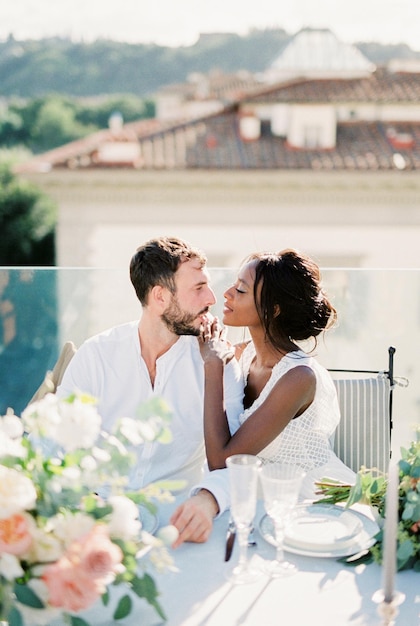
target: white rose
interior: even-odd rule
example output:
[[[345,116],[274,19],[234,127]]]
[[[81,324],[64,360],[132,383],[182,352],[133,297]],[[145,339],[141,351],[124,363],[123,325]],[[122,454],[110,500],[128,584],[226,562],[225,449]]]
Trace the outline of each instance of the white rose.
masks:
[[[0,518],[5,519],[16,513],[33,509],[35,506],[37,496],[35,486],[28,477],[24,476],[16,470],[0,465]]]
[[[75,514],[65,512],[50,519],[47,525],[47,530],[52,531],[57,539],[61,541],[66,548],[72,544],[76,540],[89,533],[92,528],[95,524],[95,520],[91,517],[83,512],[79,512]]]
[[[28,560],[33,563],[49,563],[58,560],[62,555],[64,551],[63,543],[52,533],[40,528],[36,528],[31,533],[34,540],[31,547],[26,556]]]
[[[108,501],[113,508],[113,511],[108,525],[109,531],[111,537],[119,538],[124,540],[128,540],[138,536],[141,528],[141,524],[138,518],[139,516],[139,511],[137,505],[131,500],[124,496],[111,496]]]
[[[17,557],[13,555],[6,553],[0,554],[0,577],[3,577],[7,580],[14,580],[14,579],[24,575],[24,572]]]

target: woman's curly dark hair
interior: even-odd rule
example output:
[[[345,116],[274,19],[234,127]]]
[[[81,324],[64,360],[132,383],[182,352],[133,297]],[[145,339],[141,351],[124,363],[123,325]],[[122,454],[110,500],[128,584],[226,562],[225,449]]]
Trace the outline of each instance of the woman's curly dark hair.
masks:
[[[287,249],[275,254],[255,253],[248,257],[247,262],[256,261],[255,271],[254,298],[258,313],[268,338],[274,346],[280,348],[287,339],[298,341],[312,338],[316,338],[321,332],[334,324],[337,319],[337,312],[329,300],[321,285],[321,275],[318,265],[309,257],[293,249]]]

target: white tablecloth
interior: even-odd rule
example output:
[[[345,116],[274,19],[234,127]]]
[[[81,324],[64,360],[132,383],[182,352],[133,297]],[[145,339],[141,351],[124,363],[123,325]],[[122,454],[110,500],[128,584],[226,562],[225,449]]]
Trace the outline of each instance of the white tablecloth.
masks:
[[[160,591],[160,601],[168,620],[164,623],[144,600],[137,600],[132,614],[120,623],[129,626],[154,626],[165,623],[169,626],[308,626],[312,624],[327,626],[374,626],[382,623],[377,611],[377,605],[372,599],[373,594],[381,587],[381,568],[374,563],[350,567],[330,558],[315,558],[286,553],[287,558],[299,568],[298,573],[290,578],[280,579],[269,579],[265,577],[256,583],[234,586],[227,580],[226,575],[236,564],[238,556],[238,547],[236,541],[231,560],[225,564],[224,555],[228,514],[224,513],[215,523],[212,535],[206,544],[185,544],[172,553],[180,572],[152,573]],[[396,622],[397,626],[420,626],[420,573],[406,571],[397,573],[396,588],[405,594],[405,601],[400,605]],[[255,553],[266,559],[274,559],[275,549],[256,531],[257,546],[249,549],[250,558]],[[90,619],[94,615],[96,624],[107,626],[115,623],[104,615],[112,615],[109,605],[106,611],[96,608],[86,614]],[[160,525],[166,525],[173,506],[164,505],[159,512]],[[256,518],[256,528],[264,512],[263,506],[260,502]],[[112,606],[116,604],[118,592],[113,589]]]

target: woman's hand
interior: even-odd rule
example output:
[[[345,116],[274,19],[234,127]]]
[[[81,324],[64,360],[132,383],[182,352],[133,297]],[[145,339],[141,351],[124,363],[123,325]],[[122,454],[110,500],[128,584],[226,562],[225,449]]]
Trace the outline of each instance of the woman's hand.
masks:
[[[226,336],[227,332],[225,328],[222,328],[217,317],[212,320],[204,323],[202,332],[199,338],[200,352],[205,363],[212,361],[221,361],[225,366],[234,356],[234,349],[231,343],[227,340]]]

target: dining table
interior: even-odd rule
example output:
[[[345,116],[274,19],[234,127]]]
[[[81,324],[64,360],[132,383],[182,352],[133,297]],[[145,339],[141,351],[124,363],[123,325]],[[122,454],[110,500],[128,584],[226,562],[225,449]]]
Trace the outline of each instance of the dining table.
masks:
[[[381,615],[380,593],[383,581],[382,567],[375,562],[361,562],[351,566],[335,556],[286,549],[285,557],[297,567],[297,572],[290,577],[274,578],[264,573],[255,583],[233,584],[228,577],[237,563],[239,554],[238,541],[235,541],[231,558],[225,562],[225,546],[230,513],[226,511],[215,519],[211,536],[206,543],[185,543],[175,550],[170,550],[174,563],[174,571],[155,572],[149,567],[147,571],[153,576],[159,591],[159,601],[166,617],[165,622],[144,599],[134,599],[132,613],[119,623],[125,626],[156,626],[165,624],[169,626],[254,626],[373,626],[387,624],[402,626],[420,626],[420,573],[410,570],[396,572],[395,589],[399,595],[399,604],[395,608],[394,621],[386,622]],[[248,559],[260,565],[275,558],[276,550],[262,530],[265,516],[264,503],[259,499],[255,518],[254,545],[248,548]],[[90,623],[102,626],[109,626],[117,624],[110,617],[122,591],[120,587],[112,587],[110,602],[107,607],[96,606],[85,612],[85,617]],[[168,525],[171,513],[177,504],[171,503],[160,504],[156,518],[156,527]],[[362,522],[367,524],[371,535],[376,523],[369,506],[356,505],[356,511]]]

